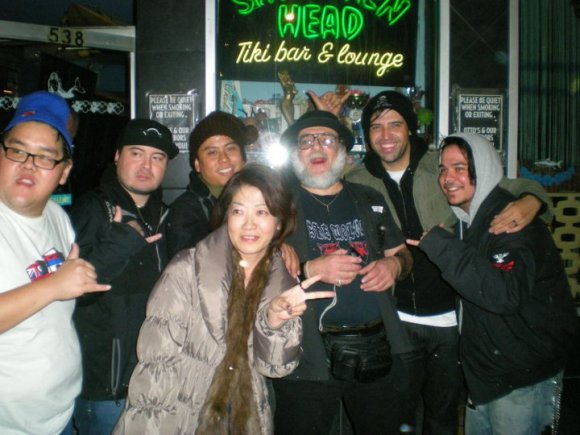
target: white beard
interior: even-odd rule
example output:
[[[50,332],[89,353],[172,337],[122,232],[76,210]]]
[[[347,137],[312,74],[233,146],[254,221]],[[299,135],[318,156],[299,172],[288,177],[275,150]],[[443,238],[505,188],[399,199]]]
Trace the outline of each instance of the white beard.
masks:
[[[298,156],[298,151],[291,154],[291,161],[295,174],[300,181],[302,185],[308,188],[319,189],[326,189],[332,186],[339,181],[345,166],[347,154],[344,146],[340,146],[337,152],[336,158],[328,172],[320,175],[313,175],[309,173],[305,164],[301,162]],[[315,154],[309,157],[312,158],[317,156]]]

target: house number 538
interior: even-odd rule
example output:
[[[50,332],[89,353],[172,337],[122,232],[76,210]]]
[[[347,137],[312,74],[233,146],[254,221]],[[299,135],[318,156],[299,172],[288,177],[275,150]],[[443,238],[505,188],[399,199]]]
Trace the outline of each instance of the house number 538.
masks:
[[[79,30],[74,30],[67,28],[55,27],[51,27],[48,34],[48,41],[57,44],[68,45],[80,47],[84,46],[85,42],[84,33]]]

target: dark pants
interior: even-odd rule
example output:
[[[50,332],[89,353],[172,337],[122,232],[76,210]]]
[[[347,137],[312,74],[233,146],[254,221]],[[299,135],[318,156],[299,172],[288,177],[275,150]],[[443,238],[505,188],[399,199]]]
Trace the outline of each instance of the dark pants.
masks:
[[[410,384],[410,397],[407,403],[407,409],[402,412],[408,415],[416,412],[417,406],[422,400],[422,433],[437,435],[457,435],[458,417],[458,408],[465,390],[463,377],[459,363],[458,336],[457,327],[439,327],[420,325],[407,322],[403,322],[416,351],[403,355],[405,366],[409,372],[408,377]]]
[[[276,397],[276,410],[274,416],[274,431],[276,435],[324,435],[329,433],[336,416],[339,412],[341,399],[356,435],[376,434],[389,435],[399,434],[401,423],[400,405],[401,401],[401,393],[398,381],[403,371],[400,359],[395,355],[390,373],[385,377],[369,383],[349,382],[333,380],[325,381],[273,380]]]
[[[77,431],[79,435],[108,435],[112,433],[116,423],[123,411],[125,403],[125,398],[118,401],[95,401],[83,399],[78,397],[75,405],[74,420]]]

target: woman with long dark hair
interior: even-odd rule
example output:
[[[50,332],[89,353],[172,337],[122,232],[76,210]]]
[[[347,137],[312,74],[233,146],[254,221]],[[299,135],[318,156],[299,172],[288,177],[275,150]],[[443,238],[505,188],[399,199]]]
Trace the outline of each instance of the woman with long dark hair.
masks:
[[[300,315],[305,311],[307,299],[333,297],[333,292],[304,292],[318,277],[297,284],[287,272],[279,252],[279,246],[294,229],[295,213],[291,199],[280,178],[273,170],[261,165],[249,165],[231,178],[214,209],[212,220],[217,229],[192,249],[183,251],[172,260],[157,284],[149,301],[147,317],[141,330],[137,349],[139,361],[131,379],[126,408],[115,430],[116,434],[193,434],[268,434],[273,431],[264,376],[281,377],[293,371],[300,359],[302,328]]]

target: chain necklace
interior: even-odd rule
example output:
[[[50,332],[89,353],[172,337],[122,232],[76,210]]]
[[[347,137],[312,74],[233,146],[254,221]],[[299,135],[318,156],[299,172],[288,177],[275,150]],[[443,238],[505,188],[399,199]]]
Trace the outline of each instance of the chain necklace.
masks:
[[[342,191],[342,189],[337,193],[331,201],[327,202],[322,201],[309,191],[305,189],[314,200],[326,208],[327,214],[330,214],[330,207],[337,199],[340,195]]]

